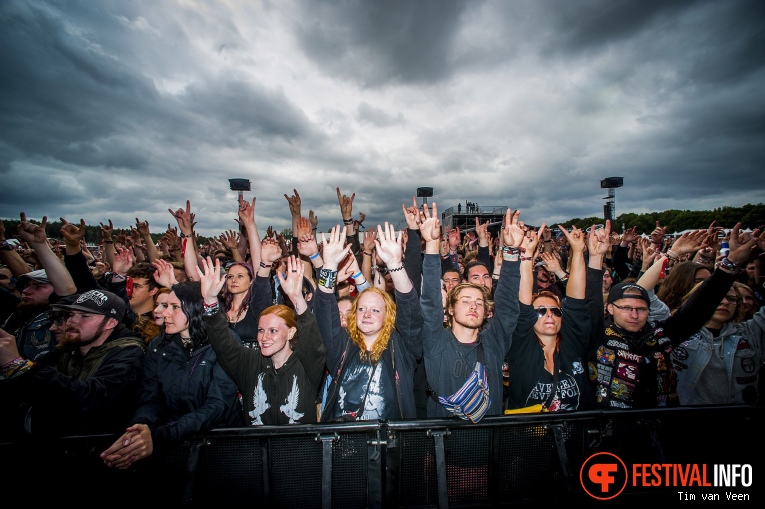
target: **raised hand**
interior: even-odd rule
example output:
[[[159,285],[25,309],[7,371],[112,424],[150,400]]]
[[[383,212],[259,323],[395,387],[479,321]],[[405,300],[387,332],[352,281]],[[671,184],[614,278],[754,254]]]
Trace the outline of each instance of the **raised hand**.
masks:
[[[420,225],[421,238],[426,242],[433,241],[439,241],[439,248],[441,248],[440,244],[441,238],[441,227],[438,215],[437,204],[433,201],[432,209],[428,207],[428,204],[423,204],[423,214],[425,219]]]
[[[80,241],[84,238],[86,230],[85,220],[81,218],[79,226],[68,222],[62,217],[60,219],[63,224],[60,230],[61,235],[64,239],[67,246],[75,249],[75,250],[79,248]]]
[[[369,230],[364,233],[363,246],[364,251],[371,254],[376,247],[376,239],[377,235],[375,231]]]
[[[528,231],[525,236],[521,247],[525,248],[525,255],[529,257],[533,257],[539,242],[542,237],[542,233],[546,227],[546,223],[543,222],[538,230]]]
[[[232,230],[227,231],[222,233],[219,238],[223,245],[227,248],[233,252],[238,249],[239,240],[236,232]]]
[[[318,220],[319,222],[318,216],[315,215],[313,210],[309,210],[309,220],[311,227],[312,231],[313,230],[318,228]]]
[[[376,242],[378,255],[389,269],[394,268],[400,265],[403,258],[403,248],[401,240],[401,233],[396,234],[395,228],[386,221],[384,227],[378,225],[377,230],[377,238]]]
[[[274,239],[270,238],[267,238],[262,241],[261,252],[261,258],[263,263],[271,265],[278,261],[282,256],[282,250],[278,242]]]
[[[338,186],[336,189],[339,203],[343,220],[352,220],[352,211],[353,201],[355,197],[355,193],[354,192],[350,198],[346,195],[342,195]]]
[[[419,209],[416,201],[416,197],[413,197],[413,206],[407,207],[402,203],[402,209],[406,223],[408,228],[416,230],[420,228],[420,218]]]
[[[591,226],[587,241],[587,246],[590,256],[603,256],[607,253],[610,246],[611,223],[610,220],[606,220],[605,228],[600,229],[595,227],[595,225]],[[562,231],[566,230],[561,227]],[[567,238],[571,244],[571,240]]]
[[[177,221],[180,231],[185,235],[191,235],[195,223],[194,220],[194,214],[192,214],[191,209],[190,200],[186,200],[186,209],[180,208],[175,211],[168,209],[171,214]]]
[[[554,273],[562,272],[563,270],[561,266],[560,261],[556,253],[543,252],[540,256],[546,267],[549,272]]]
[[[285,274],[277,271],[277,276],[279,280],[281,289],[289,298],[294,303],[298,300],[303,298],[302,292],[303,288],[304,265],[300,260],[296,258],[291,254],[287,260],[287,270]]]
[[[637,227],[633,226],[632,228],[627,228],[621,237],[621,241],[625,243],[632,243],[636,241],[638,237],[637,232]]]
[[[177,281],[175,277],[174,268],[170,263],[160,258],[153,261],[152,264],[156,269],[156,270],[153,276],[156,282],[160,285],[167,288],[171,288]]]
[[[695,230],[683,234],[675,240],[671,247],[672,254],[675,254],[681,257],[686,254],[695,252],[707,246],[706,240],[707,234],[707,230]]]
[[[211,305],[218,302],[218,296],[224,285],[226,280],[225,276],[220,269],[220,260],[216,259],[214,263],[210,257],[202,258],[199,268],[195,267],[198,273],[200,281],[200,288],[205,304]]]
[[[319,252],[318,245],[314,236],[310,234],[300,236],[298,240],[298,244],[297,246],[299,254],[309,257],[314,255]]]
[[[285,192],[284,196],[287,200],[289,205],[290,212],[293,217],[301,217],[301,199],[296,189],[293,189],[294,193],[294,196],[288,196]]]
[[[512,211],[509,207],[505,216],[505,222],[502,233],[504,245],[508,247],[520,247],[523,241],[525,235],[524,224],[518,220],[520,214],[519,210]]]
[[[651,241],[655,244],[660,244],[663,242],[666,231],[666,227],[661,227],[659,221],[656,221],[656,227],[651,234]]]
[[[477,235],[478,239],[478,246],[488,246],[489,240],[489,230],[488,232],[489,220],[482,224],[476,215],[475,221],[476,221],[475,231]]]
[[[730,247],[730,251],[727,257],[729,261],[737,265],[745,264],[750,258],[753,250],[757,247],[763,232],[763,227],[759,227],[753,231],[745,243],[740,232],[741,224],[740,222],[735,225],[731,231],[730,239],[729,243]]]
[[[37,225],[28,221],[24,212],[21,212],[20,217],[21,221],[17,227],[17,233],[20,240],[30,245],[35,244],[47,244],[47,239],[46,229],[47,223],[47,216],[44,216],[40,225]]]
[[[255,218],[255,209],[256,197],[253,197],[251,204],[245,200],[244,200],[242,196],[239,196],[239,201],[238,216],[240,224],[246,227],[252,225],[253,227],[256,223]]]
[[[112,234],[114,229],[113,224],[110,218],[108,221],[108,226],[101,222],[100,224],[102,235],[102,241],[112,241]]]
[[[560,225],[558,225],[571,247],[572,251],[579,252],[583,252],[585,247],[585,234],[575,226],[571,226],[573,231],[569,232]],[[603,229],[602,232],[606,240],[605,241],[606,247],[608,244],[608,235]],[[597,229],[593,226],[590,231]],[[593,235],[598,236],[597,232]]]
[[[112,268],[114,272],[124,276],[133,265],[135,260],[132,249],[122,246],[117,247]]]
[[[325,262],[325,268],[333,270],[337,270],[338,266],[351,251],[353,245],[345,243],[347,228],[344,226],[341,228],[338,224],[329,231],[329,238],[327,238],[324,232],[321,233],[322,239],[323,251],[322,256]]]
[[[312,235],[313,230],[311,226],[310,220],[302,216],[297,223],[297,231],[293,235],[299,239],[305,236]]]
[[[138,217],[137,219],[136,217],[136,229],[138,232],[143,238],[150,237],[150,232],[149,225],[148,221],[141,222]]]

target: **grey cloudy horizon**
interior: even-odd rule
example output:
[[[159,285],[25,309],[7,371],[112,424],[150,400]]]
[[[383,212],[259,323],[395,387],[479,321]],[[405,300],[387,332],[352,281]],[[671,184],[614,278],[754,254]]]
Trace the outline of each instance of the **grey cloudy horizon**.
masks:
[[[260,233],[291,227],[285,194],[300,193],[304,216],[313,209],[325,231],[341,221],[336,192],[355,194],[354,215],[364,211],[366,228],[387,221],[402,225],[401,203],[409,204],[418,187],[434,187],[433,201],[441,211],[465,202],[521,209],[521,219],[533,224],[602,215],[605,177],[622,176],[625,186],[616,190],[616,213],[708,209],[765,202],[762,168],[765,157],[765,3],[758,1],[453,1],[251,1],[239,0],[97,1],[7,0],[0,5],[0,149],[0,218],[17,219],[22,211],[31,219],[108,222],[120,228],[148,219],[154,234],[176,223],[168,211],[191,203],[201,235],[210,236],[235,227],[237,193],[229,190],[228,178],[250,179]]]

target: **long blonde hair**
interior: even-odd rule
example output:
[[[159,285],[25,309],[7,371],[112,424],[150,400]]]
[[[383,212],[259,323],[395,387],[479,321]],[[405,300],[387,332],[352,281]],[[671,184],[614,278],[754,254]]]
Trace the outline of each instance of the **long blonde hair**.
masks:
[[[396,313],[396,307],[394,301],[387,292],[375,287],[369,287],[362,292],[353,300],[353,305],[349,313],[347,329],[351,340],[360,348],[360,359],[377,363],[388,345],[390,337],[395,325]],[[364,339],[363,333],[358,329],[356,320],[359,297],[367,292],[372,292],[377,294],[383,299],[386,313],[381,330],[370,351],[367,351]]]

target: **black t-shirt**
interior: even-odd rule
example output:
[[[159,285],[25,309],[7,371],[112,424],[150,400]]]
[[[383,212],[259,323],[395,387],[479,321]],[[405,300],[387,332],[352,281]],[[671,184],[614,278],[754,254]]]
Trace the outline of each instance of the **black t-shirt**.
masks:
[[[354,415],[356,420],[384,420],[395,419],[399,414],[394,381],[390,375],[390,370],[383,358],[376,365],[360,360],[359,356],[354,356],[348,363],[339,387],[337,400],[332,410],[332,418],[338,418],[348,414]],[[364,407],[363,412],[361,408],[363,402]]]

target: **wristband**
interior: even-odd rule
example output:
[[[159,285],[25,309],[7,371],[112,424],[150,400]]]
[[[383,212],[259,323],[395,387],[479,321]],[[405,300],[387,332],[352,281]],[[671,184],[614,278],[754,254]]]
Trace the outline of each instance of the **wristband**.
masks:
[[[186,238],[182,238],[181,251],[182,257],[185,257],[186,247],[187,249],[187,243],[188,239]]]
[[[323,287],[330,290],[334,288],[337,278],[337,270],[327,269],[321,269],[319,272],[319,279],[318,284]]]
[[[220,306],[219,302],[214,302],[216,303],[210,304],[203,303],[203,316],[212,316],[218,312],[220,308]]]
[[[271,264],[266,264],[261,261],[260,263],[260,267],[263,268],[269,268],[273,265]]]
[[[521,256],[520,259],[520,261],[529,261],[533,260],[533,257],[525,256]]]
[[[345,225],[349,225],[353,224],[353,219],[347,219],[343,218],[343,222]]]
[[[363,276],[362,271],[359,271],[359,272],[351,276],[353,280],[354,279],[355,280]]]
[[[519,261],[521,251],[520,248],[512,247],[502,247],[503,255],[503,259],[506,259],[508,261]]]
[[[319,257],[320,255],[321,254],[317,251],[314,255],[309,256],[309,259],[312,260],[313,260]]]
[[[363,255],[370,256],[371,258],[372,254],[373,253],[368,253],[365,251],[363,251]]]
[[[103,240],[103,243],[108,244],[112,244],[115,242],[112,240]]]
[[[396,272],[401,270],[404,269],[404,265],[402,263],[402,265],[396,268],[392,268],[388,269],[388,272]]]
[[[743,270],[740,266],[731,261],[726,257],[720,261],[719,266],[722,269],[735,273],[739,273]]]

